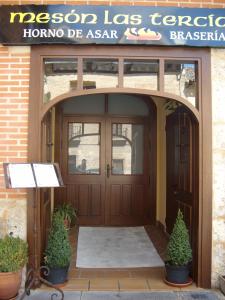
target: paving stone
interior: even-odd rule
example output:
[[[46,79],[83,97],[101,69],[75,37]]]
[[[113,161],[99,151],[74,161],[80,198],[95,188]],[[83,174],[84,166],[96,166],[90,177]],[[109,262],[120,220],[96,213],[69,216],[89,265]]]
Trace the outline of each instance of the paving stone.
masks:
[[[200,292],[195,291],[191,292],[185,292],[179,293],[179,299],[182,300],[218,300],[220,299],[216,293],[212,292]]]
[[[82,300],[174,300],[178,299],[176,294],[172,292],[113,292],[115,293],[109,292],[86,292],[82,293]]]
[[[29,297],[27,296],[23,299],[26,300],[57,300],[61,299],[58,292],[52,291],[45,291],[35,290],[37,291],[32,291]],[[65,298],[64,296],[64,300],[80,300],[81,298],[81,292],[64,292]],[[51,298],[51,297],[53,294],[57,294],[58,296],[55,295],[55,296]]]
[[[222,294],[214,292],[208,291],[201,291],[179,292],[99,292],[91,291],[87,292],[65,291],[64,293],[65,297],[64,300],[220,300],[225,298]],[[35,290],[37,291],[33,291],[29,297],[25,297],[24,300],[56,300],[61,298],[54,296],[56,297],[51,298],[52,294],[56,292],[54,291]]]

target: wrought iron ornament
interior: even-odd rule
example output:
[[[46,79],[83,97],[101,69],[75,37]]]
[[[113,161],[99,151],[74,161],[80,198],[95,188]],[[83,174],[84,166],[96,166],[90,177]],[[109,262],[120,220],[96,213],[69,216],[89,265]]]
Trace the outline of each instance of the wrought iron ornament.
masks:
[[[23,300],[26,296],[30,296],[30,291],[32,287],[36,282],[40,282],[46,285],[47,286],[52,288],[58,291],[58,293],[53,293],[51,296],[51,300],[53,300],[61,296],[62,297],[58,299],[61,300],[65,299],[64,298],[64,294],[62,290],[51,283],[42,277],[40,274],[43,273],[44,276],[48,276],[50,271],[48,267],[44,266],[42,266],[37,270],[36,270],[33,268],[30,269],[27,274],[25,284],[25,289],[23,293],[20,297],[19,300]]]

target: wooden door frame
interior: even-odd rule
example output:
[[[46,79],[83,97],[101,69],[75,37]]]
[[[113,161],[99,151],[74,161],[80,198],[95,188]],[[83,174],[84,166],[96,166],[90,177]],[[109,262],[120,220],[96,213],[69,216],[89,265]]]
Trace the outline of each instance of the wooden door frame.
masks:
[[[75,91],[56,98],[52,101],[44,106],[42,103],[42,74],[43,68],[42,61],[43,57],[66,56],[64,55],[76,56],[80,53],[82,56],[86,55],[90,57],[96,56],[101,57],[120,57],[139,58],[160,59],[159,74],[163,73],[165,59],[188,59],[197,60],[199,65],[199,99],[198,110],[192,106],[189,102],[178,96],[167,93],[163,90],[163,79],[160,75],[159,82],[159,90],[155,91],[139,89],[122,88],[120,79],[118,88],[105,89],[101,89],[101,93],[120,93],[135,94],[160,97],[168,99],[176,100],[182,103],[192,111],[199,123],[199,213],[198,222],[199,226],[198,235],[198,268],[197,285],[208,289],[211,285],[212,223],[212,119],[211,96],[211,62],[210,49],[185,47],[128,46],[104,46],[90,45],[86,46],[70,45],[58,45],[51,46],[47,45],[43,46],[32,46],[31,51],[31,66],[30,89],[29,115],[28,138],[28,161],[41,161],[41,122],[43,117],[48,110],[56,104],[66,98],[73,96],[92,94],[97,94],[100,90],[82,90],[80,87]],[[40,221],[40,205],[34,208],[34,193],[28,192],[27,225],[27,232],[30,256],[29,263],[34,265],[34,262],[40,264],[40,222],[35,229],[33,222],[35,215]],[[34,246],[33,237],[34,233],[38,235],[38,243]],[[34,248],[39,252],[34,258]],[[40,195],[36,195],[40,200]]]

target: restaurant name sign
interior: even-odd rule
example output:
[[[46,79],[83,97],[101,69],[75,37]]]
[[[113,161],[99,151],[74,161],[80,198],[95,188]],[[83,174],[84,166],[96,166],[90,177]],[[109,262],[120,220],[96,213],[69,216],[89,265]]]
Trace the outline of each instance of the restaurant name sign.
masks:
[[[21,45],[32,44],[124,44],[147,45],[158,45],[206,47],[225,47],[225,9],[178,8],[174,7],[110,6],[84,6],[62,5],[2,5],[0,8],[0,43],[7,44]]]

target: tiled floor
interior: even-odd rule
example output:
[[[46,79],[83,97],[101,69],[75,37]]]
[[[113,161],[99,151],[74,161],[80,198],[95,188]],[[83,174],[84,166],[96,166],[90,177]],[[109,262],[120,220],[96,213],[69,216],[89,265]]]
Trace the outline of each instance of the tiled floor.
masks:
[[[62,288],[63,290],[74,291],[159,291],[180,291],[181,289],[176,287],[171,287],[164,283],[164,268],[160,267],[156,268],[143,268],[109,269],[90,269],[76,268],[76,253],[78,232],[78,228],[73,228],[70,233],[70,239],[73,249],[73,253],[70,270],[69,271],[69,280]],[[146,230],[155,246],[162,259],[164,259],[167,242],[166,236],[158,228],[151,226],[147,226]],[[182,291],[194,290],[198,289],[194,283],[190,287],[182,288]]]

